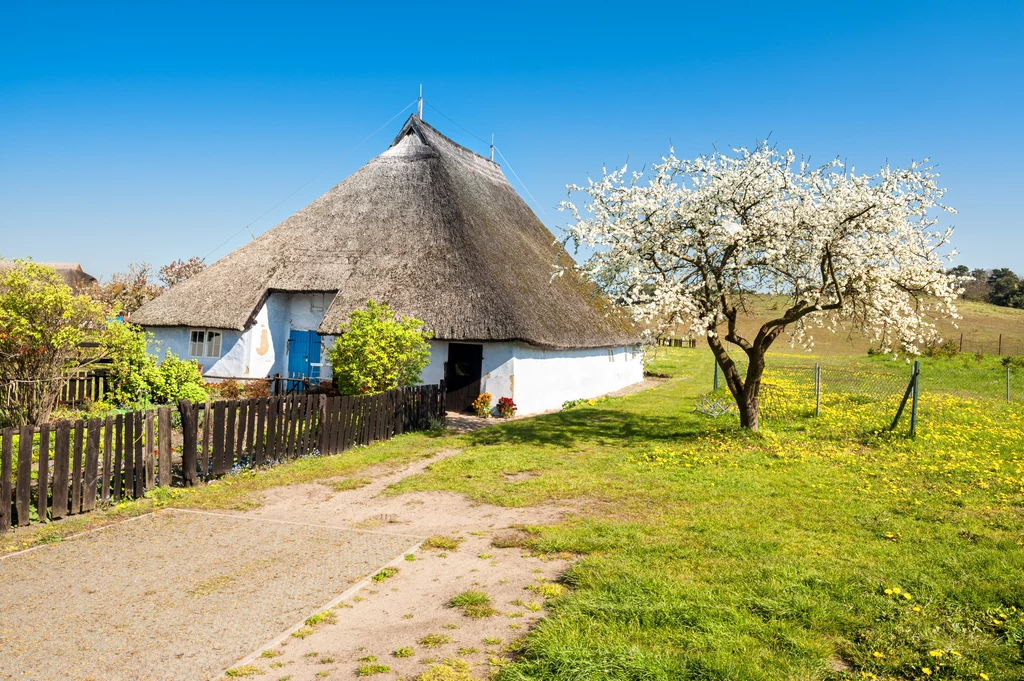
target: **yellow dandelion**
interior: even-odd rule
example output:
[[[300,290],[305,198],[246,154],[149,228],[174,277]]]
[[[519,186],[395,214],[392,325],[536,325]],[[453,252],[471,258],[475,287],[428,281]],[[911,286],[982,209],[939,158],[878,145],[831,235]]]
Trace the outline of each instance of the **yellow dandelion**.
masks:
[[[880,659],[885,657],[884,653],[878,651],[874,651],[873,653],[873,657],[877,658],[875,659]]]
[[[940,658],[944,655],[944,651],[940,649],[936,649],[936,650],[929,651],[928,655],[931,657],[936,658]]]
[[[927,667],[922,667],[922,672],[926,675],[930,676],[932,674],[932,670],[931,669]]]

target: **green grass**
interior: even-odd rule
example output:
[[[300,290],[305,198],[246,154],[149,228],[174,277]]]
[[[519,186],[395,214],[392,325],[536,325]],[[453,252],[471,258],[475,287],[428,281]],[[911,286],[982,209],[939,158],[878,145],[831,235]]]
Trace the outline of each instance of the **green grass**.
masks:
[[[461,608],[463,612],[466,616],[478,619],[488,617],[495,615],[498,611],[492,607],[492,601],[489,595],[481,591],[473,590],[469,590],[456,595],[451,598],[447,605],[452,608]]]
[[[710,419],[692,412],[711,361],[707,352],[670,350],[654,369],[676,377],[654,390],[463,435],[464,451],[399,484],[394,491],[451,490],[494,505],[525,506],[571,499],[585,501],[580,516],[552,527],[525,528],[524,545],[535,552],[581,555],[561,581],[569,589],[549,602],[550,613],[525,639],[522,657],[500,671],[500,679],[765,679],[922,678],[927,667],[935,678],[1024,679],[1024,520],[1024,407],[934,394],[922,398],[920,436],[916,441],[876,431],[892,414],[869,401],[835,396],[816,419],[799,409],[765,420],[761,435],[740,432],[732,418]],[[531,470],[538,474],[527,481],[507,482],[506,470]],[[931,375],[944,371],[936,360]]]

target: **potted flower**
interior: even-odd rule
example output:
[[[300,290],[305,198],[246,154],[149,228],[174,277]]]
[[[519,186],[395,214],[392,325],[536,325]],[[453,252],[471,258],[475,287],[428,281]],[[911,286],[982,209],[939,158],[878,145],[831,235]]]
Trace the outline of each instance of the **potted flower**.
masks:
[[[517,407],[512,399],[508,397],[503,397],[498,400],[497,409],[500,416],[507,419],[512,418],[515,414]]]
[[[480,417],[485,418],[490,416],[492,396],[490,393],[484,392],[475,399],[471,406],[475,414]]]

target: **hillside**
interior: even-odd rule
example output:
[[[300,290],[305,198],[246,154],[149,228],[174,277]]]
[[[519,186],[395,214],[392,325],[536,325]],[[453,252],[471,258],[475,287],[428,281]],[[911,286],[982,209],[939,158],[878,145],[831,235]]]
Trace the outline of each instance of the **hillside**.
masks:
[[[959,301],[958,309],[963,318],[955,326],[946,319],[938,324],[943,338],[955,340],[958,344],[963,333],[963,351],[968,352],[983,352],[987,354],[996,354],[998,350],[999,336],[1003,336],[1003,354],[1024,354],[1024,310],[1000,307],[985,303]],[[808,356],[862,355],[868,351],[870,344],[864,337],[848,330],[832,333],[824,329],[815,329],[814,334],[814,349]],[[740,315],[739,328],[745,337],[752,338],[761,324],[781,314],[785,301],[779,296],[755,296],[753,304],[746,314]],[[788,340],[785,336],[776,343],[774,350],[785,352],[803,352],[799,348],[789,349]]]

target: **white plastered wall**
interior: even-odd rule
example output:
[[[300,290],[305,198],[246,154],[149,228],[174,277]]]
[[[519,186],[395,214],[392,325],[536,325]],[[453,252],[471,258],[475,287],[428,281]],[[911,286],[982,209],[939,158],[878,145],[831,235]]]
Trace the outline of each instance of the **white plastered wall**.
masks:
[[[276,372],[287,376],[288,356],[288,338],[291,330],[315,330],[323,318],[325,305],[330,299],[329,294],[305,293],[296,294],[274,292],[256,314],[253,324],[243,332],[232,330],[220,330],[222,335],[221,358],[194,357],[190,355],[190,327],[153,327],[146,329],[154,337],[149,349],[162,359],[168,349],[184,359],[196,359],[203,368],[204,376],[223,378],[260,378],[273,376]],[[326,360],[326,344],[321,355]]]
[[[502,397],[511,397],[517,406],[519,414],[526,415],[557,409],[567,400],[596,397],[642,381],[644,368],[642,354],[632,347],[603,348],[574,350],[547,350],[520,343],[480,343],[483,348],[481,391],[491,393],[494,405]],[[435,384],[444,378],[444,363],[447,359],[448,345],[447,341],[431,341],[431,362],[421,376],[422,384]]]

